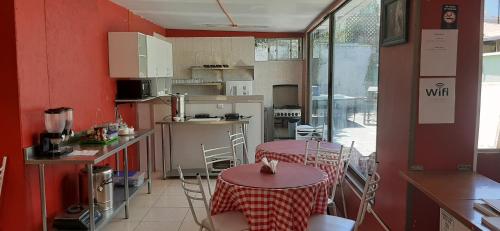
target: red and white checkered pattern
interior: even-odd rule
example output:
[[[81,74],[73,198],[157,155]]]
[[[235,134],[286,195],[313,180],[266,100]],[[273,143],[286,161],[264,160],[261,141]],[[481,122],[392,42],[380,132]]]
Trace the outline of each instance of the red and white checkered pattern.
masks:
[[[305,164],[305,153],[301,154],[294,154],[286,153],[272,152],[265,150],[259,145],[256,149],[255,159],[256,163],[260,162],[264,156],[269,160],[276,160],[290,163],[294,163]],[[318,167],[325,172],[328,176],[328,185],[333,186],[337,180],[334,166],[329,165],[319,164]],[[315,156],[308,156],[308,162],[314,162]],[[305,145],[304,147],[304,153],[305,151]]]
[[[323,214],[326,212],[328,197],[327,187],[328,181],[325,174],[325,179],[315,184],[298,188],[276,189],[267,189],[246,187],[233,184],[223,180],[220,175],[217,180],[215,193],[212,198],[211,211],[213,215],[229,211],[241,211],[246,216],[251,231],[303,231],[307,229],[308,218],[313,214]]]

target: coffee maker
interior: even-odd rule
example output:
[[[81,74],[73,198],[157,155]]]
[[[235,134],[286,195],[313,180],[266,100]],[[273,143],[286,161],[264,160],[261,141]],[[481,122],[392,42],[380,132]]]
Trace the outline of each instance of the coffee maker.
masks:
[[[55,157],[67,154],[73,151],[71,147],[65,146],[60,145],[65,139],[65,137],[69,137],[72,133],[71,129],[73,124],[72,111],[67,108],[57,108],[55,109],[49,109],[45,111],[44,116],[44,120],[46,131],[40,135],[40,143],[39,150],[38,154],[45,157]]]

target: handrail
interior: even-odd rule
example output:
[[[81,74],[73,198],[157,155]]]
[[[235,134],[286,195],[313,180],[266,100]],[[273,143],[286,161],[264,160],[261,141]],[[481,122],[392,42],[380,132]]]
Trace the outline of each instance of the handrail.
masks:
[[[7,158],[6,155],[4,158],[3,156],[2,165],[0,167],[0,197],[2,193],[2,189],[4,177],[5,172],[6,168]]]

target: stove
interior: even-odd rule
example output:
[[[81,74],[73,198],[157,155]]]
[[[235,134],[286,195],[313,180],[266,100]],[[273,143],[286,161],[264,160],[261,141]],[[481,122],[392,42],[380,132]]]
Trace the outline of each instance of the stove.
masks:
[[[300,118],[301,116],[301,108],[297,106],[295,106],[287,105],[287,106],[276,108],[274,108],[274,114],[273,112],[274,118]]]

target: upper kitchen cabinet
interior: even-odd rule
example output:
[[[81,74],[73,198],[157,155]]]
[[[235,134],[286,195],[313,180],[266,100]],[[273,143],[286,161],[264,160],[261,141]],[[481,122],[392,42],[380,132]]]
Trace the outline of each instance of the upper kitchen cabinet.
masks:
[[[137,78],[160,77],[173,77],[172,44],[157,38],[136,32],[108,32],[109,52],[109,64],[110,76],[113,78]]]

